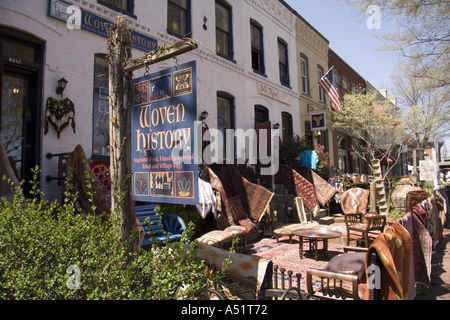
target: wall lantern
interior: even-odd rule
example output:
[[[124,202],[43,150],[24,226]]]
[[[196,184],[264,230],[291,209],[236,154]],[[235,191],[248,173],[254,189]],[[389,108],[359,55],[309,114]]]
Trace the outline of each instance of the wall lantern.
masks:
[[[63,92],[65,89],[67,85],[68,82],[64,77],[57,81],[58,85],[56,89],[56,93],[61,95],[61,99],[63,96]]]
[[[275,130],[279,129],[280,128],[280,124],[279,123],[275,123],[277,124],[273,124],[275,125],[273,126]]]
[[[207,111],[203,111],[201,114],[200,119],[202,121],[206,120],[208,116],[208,112]]]

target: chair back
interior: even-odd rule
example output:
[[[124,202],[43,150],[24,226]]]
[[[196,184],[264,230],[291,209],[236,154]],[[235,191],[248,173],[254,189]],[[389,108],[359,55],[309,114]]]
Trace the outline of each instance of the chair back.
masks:
[[[346,226],[349,227],[356,224],[361,224],[362,222],[362,213],[346,213],[344,217]]]
[[[377,215],[375,216],[370,216],[366,218],[368,222],[368,231],[377,231],[384,232],[384,229],[386,225],[386,216],[384,215]]]

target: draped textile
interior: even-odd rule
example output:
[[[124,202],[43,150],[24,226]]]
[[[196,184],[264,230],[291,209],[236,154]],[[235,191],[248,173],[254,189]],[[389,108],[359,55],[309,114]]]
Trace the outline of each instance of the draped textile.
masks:
[[[321,205],[325,206],[336,193],[337,189],[321,177],[318,174],[311,170],[311,172],[313,180],[313,184],[315,191],[315,195],[317,199]]]
[[[273,197],[274,193],[259,185],[251,183],[247,179],[243,178],[233,165],[219,165],[215,164],[210,167],[209,172],[211,186],[220,192],[222,204],[224,204],[227,217],[227,221],[231,223],[230,225],[226,226],[234,225],[231,221],[235,222],[236,218],[232,216],[232,212],[229,207],[228,201],[228,197],[235,196],[239,196],[245,211],[250,217],[257,221],[261,221]],[[222,205],[222,213],[224,213],[224,208]]]
[[[213,269],[222,269],[223,263],[227,258],[231,261],[226,270],[225,277],[222,284],[222,290],[229,299],[233,299],[256,300],[260,289],[262,285],[267,272],[272,270],[272,261],[260,257],[232,252],[231,254],[226,250],[218,248],[199,242],[197,249],[197,257],[205,261],[206,264]]]
[[[405,300],[409,297],[410,267],[411,243],[411,238],[407,230],[396,221],[392,226],[387,227],[385,232],[380,234],[374,241],[369,248],[366,257],[366,265],[370,265],[371,252],[376,252],[381,262],[380,266],[381,276],[381,281],[380,300]],[[369,299],[370,290],[366,290],[365,299]],[[366,275],[368,280],[370,276],[366,269]]]
[[[285,188],[292,194],[296,196],[301,197],[305,206],[313,213],[317,205],[318,207],[318,202],[316,198],[314,186],[307,180],[297,172],[287,165],[283,164],[279,166],[279,171],[275,176],[275,180],[277,184],[284,184]]]
[[[341,206],[344,213],[365,213],[368,205],[368,201],[369,191],[361,188],[353,188],[344,192],[341,196]]]
[[[217,200],[211,186],[211,184],[199,178],[198,177],[199,183],[199,203],[196,207],[203,219],[205,219],[208,213],[212,211],[217,220],[217,211],[216,213]]]
[[[408,212],[412,210],[416,205],[429,197],[430,195],[429,193],[423,190],[413,190],[415,191],[411,191],[406,194],[406,210],[404,211]]]
[[[75,133],[76,124],[75,123],[75,114],[74,103],[70,99],[66,98],[59,100],[49,97],[47,101],[46,108],[46,115],[44,127],[44,133],[47,134],[49,130],[49,123],[56,130],[58,139],[60,139],[60,134],[62,130],[68,126],[70,122],[74,133]]]
[[[77,145],[69,159],[69,165],[74,168],[73,177],[69,187],[72,188],[74,192],[78,192],[78,196],[75,202],[75,206],[83,212],[89,214],[101,215],[105,220],[107,217],[107,213],[109,213],[111,209],[111,193],[109,189],[95,180],[90,191],[86,184],[86,173],[90,179],[94,179],[93,174],[88,165],[84,163],[86,156],[83,149],[80,145]],[[96,211],[92,210],[92,205],[96,205]],[[88,192],[92,192],[92,202],[90,201],[91,197]]]
[[[425,226],[433,240],[433,248],[435,248],[439,242],[441,233],[441,221],[439,217],[439,212],[436,205],[436,200],[434,196],[430,196],[430,197],[423,201],[422,204],[426,212],[426,222]]]
[[[5,197],[7,201],[12,203],[14,199],[14,191],[11,187],[11,185],[7,180],[3,180],[3,175],[13,183],[14,187],[18,187],[20,184],[16,176],[9,160],[8,155],[5,148],[2,140],[0,138],[0,193],[0,197]]]
[[[410,285],[410,299],[413,293],[415,294],[415,284],[419,283],[429,287],[431,280],[431,275],[432,243],[432,238],[425,227],[416,215],[411,212],[406,213],[399,221],[407,230],[411,237],[411,277],[413,281]]]

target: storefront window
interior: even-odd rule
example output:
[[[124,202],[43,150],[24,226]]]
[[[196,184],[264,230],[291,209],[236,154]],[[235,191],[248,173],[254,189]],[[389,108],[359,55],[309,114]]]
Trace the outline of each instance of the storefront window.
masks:
[[[109,71],[108,60],[106,59],[106,55],[95,55],[94,76],[94,95],[93,99],[94,103],[93,108],[93,146],[92,151],[93,155],[109,156],[109,97]]]

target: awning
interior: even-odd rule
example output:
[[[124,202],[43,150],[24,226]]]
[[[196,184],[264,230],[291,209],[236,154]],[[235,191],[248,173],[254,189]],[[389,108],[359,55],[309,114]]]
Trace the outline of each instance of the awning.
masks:
[[[445,160],[447,161],[443,161],[439,163],[439,167],[441,168],[445,167],[446,168],[450,168],[450,160]]]

